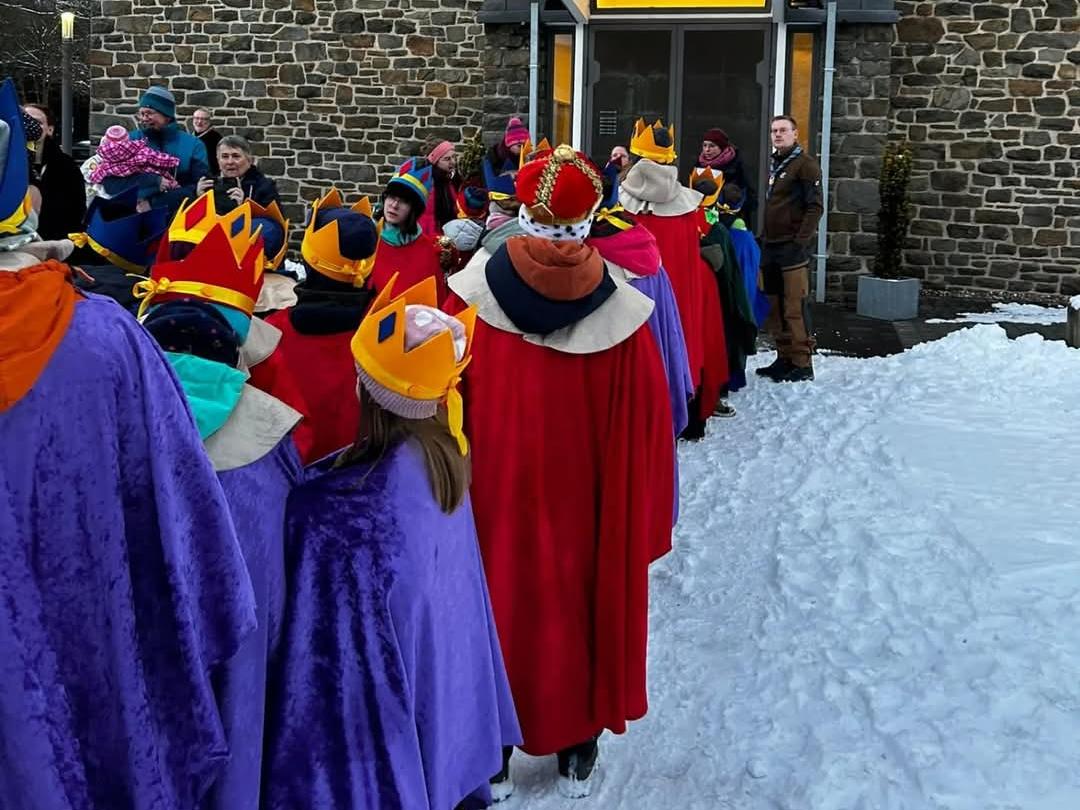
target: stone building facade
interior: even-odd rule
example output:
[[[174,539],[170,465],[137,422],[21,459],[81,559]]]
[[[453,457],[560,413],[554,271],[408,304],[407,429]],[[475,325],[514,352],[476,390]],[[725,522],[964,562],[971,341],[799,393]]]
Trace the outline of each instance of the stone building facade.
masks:
[[[876,248],[877,179],[884,145],[891,139],[910,140],[916,160],[912,188],[914,216],[907,255],[909,271],[930,288],[1025,296],[1080,294],[1080,47],[1078,0],[897,0],[898,23],[841,23],[837,33],[827,285],[832,298],[853,295],[858,275],[871,269]],[[92,132],[98,134],[116,120],[129,124],[142,88],[164,82],[177,94],[182,118],[201,105],[212,109],[220,129],[250,136],[266,173],[278,180],[292,218],[302,221],[304,204],[333,183],[348,194],[378,192],[398,162],[430,134],[459,140],[481,130],[496,138],[510,114],[525,116],[528,105],[528,26],[485,14],[493,5],[512,6],[511,0],[102,0],[102,16],[94,21]],[[566,33],[590,28],[571,15],[589,2],[544,0],[542,18]],[[544,36],[540,54],[540,132],[550,131],[551,39]],[[579,122],[580,146],[588,141],[588,123]],[[776,10],[780,0],[760,0],[759,5]],[[860,0],[864,6],[882,6],[881,0]]]
[[[829,280],[833,288],[853,292],[857,274],[871,268],[876,247],[877,177],[886,140],[905,139],[911,143],[915,160],[912,186],[913,220],[907,255],[909,273],[924,280],[927,287],[1028,295],[1080,293],[1080,19],[1077,0],[997,0],[982,2],[897,2],[902,17],[896,26],[846,26],[838,32]]]

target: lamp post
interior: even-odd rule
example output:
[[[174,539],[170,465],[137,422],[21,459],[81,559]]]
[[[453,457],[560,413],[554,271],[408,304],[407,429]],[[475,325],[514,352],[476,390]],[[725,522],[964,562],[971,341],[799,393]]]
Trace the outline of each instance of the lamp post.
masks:
[[[74,32],[74,24],[75,16],[73,12],[68,11],[60,13],[63,60],[62,67],[62,103],[61,138],[63,151],[70,155],[72,151],[72,105],[73,107],[71,76],[71,54]]]

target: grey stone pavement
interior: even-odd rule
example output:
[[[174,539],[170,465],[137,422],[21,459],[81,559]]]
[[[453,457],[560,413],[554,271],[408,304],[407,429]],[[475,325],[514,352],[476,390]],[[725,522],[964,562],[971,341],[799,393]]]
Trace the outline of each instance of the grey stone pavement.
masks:
[[[818,349],[856,357],[884,356],[899,353],[917,344],[940,339],[953,331],[975,325],[970,323],[951,323],[935,324],[926,322],[935,319],[953,319],[966,312],[988,312],[992,310],[992,302],[977,299],[924,296],[920,303],[920,317],[914,320],[891,322],[861,317],[855,313],[854,306],[830,303],[811,305],[811,327],[816,333]],[[999,324],[1012,340],[1024,334],[1037,333],[1051,340],[1065,340],[1065,324],[1041,325],[1003,322]]]

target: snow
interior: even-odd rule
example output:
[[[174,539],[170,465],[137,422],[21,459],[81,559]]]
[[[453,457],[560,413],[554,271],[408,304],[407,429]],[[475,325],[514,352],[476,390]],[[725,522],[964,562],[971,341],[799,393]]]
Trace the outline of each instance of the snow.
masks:
[[[1080,294],[1071,298],[1069,305],[1071,309],[1075,310],[1080,311]]]
[[[994,303],[992,312],[962,313],[955,319],[928,319],[927,323],[935,324],[950,323],[995,323],[1006,322],[1039,325],[1052,325],[1065,322],[1067,317],[1066,308],[1051,308],[1033,304],[1007,303]]]
[[[1075,447],[1080,423],[1080,353],[1034,334],[1010,342],[1000,327],[983,324],[886,359],[818,357],[815,384],[779,386],[757,380],[731,401],[740,408],[737,420],[713,420],[706,441],[681,448],[682,516],[673,553],[653,566],[650,653],[650,714],[623,736],[601,738],[602,779],[592,798],[572,802],[557,795],[555,757],[533,759],[516,752],[511,766],[519,789],[504,810],[656,810],[1075,810],[1080,807],[1080,536]]]
[[[300,282],[306,278],[306,267],[301,263],[286,259],[284,262],[284,267],[286,271],[294,274]]]

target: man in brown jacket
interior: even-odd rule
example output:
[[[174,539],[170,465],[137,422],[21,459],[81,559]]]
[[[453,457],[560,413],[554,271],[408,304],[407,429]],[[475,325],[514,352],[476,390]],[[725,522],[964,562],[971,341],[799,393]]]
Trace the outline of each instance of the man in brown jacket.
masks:
[[[808,265],[819,220],[823,213],[820,165],[798,145],[798,131],[795,119],[785,114],[771,119],[770,134],[773,147],[765,210],[761,263],[765,292],[772,306],[765,327],[776,343],[778,357],[771,365],[757,369],[757,373],[778,382],[810,381],[814,378],[811,356],[812,346],[804,315],[809,283]]]

